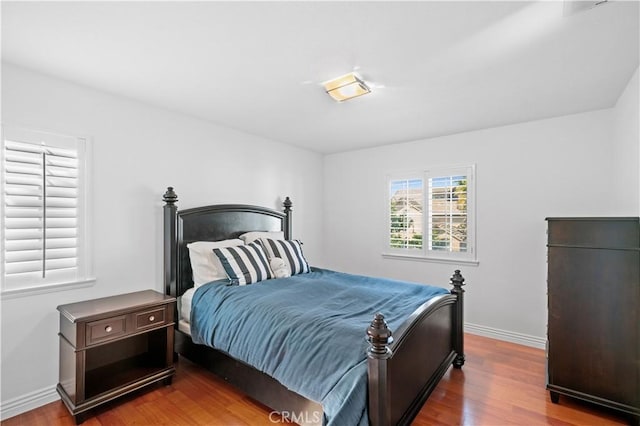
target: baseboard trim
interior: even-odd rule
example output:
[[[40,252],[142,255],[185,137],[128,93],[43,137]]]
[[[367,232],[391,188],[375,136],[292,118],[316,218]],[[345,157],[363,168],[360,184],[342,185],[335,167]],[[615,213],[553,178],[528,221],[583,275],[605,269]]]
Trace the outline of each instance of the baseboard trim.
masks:
[[[2,402],[0,406],[0,420],[4,420],[42,406],[60,399],[55,386],[49,387],[34,391]]]
[[[469,323],[464,323],[464,331],[473,334],[509,342],[523,345],[540,349],[545,349],[546,345],[546,339],[544,338],[538,337],[520,333]]]

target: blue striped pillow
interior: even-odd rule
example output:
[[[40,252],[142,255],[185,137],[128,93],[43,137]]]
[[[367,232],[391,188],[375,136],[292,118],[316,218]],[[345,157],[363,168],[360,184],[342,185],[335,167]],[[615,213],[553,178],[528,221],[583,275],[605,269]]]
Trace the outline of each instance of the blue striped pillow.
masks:
[[[259,241],[270,259],[279,258],[283,259],[288,265],[292,275],[311,272],[310,271],[309,265],[303,254],[300,241],[298,240],[276,240],[265,238],[260,238]]]
[[[273,278],[273,274],[262,246],[256,243],[251,243],[243,246],[239,246],[213,249],[214,254],[219,258],[232,284],[239,285],[243,285],[250,284]]]

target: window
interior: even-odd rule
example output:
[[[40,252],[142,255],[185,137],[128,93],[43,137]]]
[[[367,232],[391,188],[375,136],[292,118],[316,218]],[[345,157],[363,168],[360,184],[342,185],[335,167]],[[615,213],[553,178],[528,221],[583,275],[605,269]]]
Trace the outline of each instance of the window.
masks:
[[[87,221],[88,213],[87,143],[85,139],[3,126],[2,145],[2,240],[2,295],[36,289],[88,281],[92,273]]]
[[[427,259],[465,261],[476,263],[475,243],[474,166],[436,168],[420,172],[387,176],[387,236],[384,254],[390,256],[403,256]]]

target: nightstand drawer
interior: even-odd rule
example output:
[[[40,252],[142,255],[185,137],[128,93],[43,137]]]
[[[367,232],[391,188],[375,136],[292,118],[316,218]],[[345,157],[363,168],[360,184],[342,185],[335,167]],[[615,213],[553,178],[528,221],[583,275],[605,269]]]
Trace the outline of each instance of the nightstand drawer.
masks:
[[[113,317],[98,321],[87,323],[86,328],[86,342],[87,346],[117,338],[125,334],[126,334],[126,315]]]
[[[159,325],[165,323],[165,308],[163,308],[152,310],[145,312],[140,313],[136,313],[135,318],[136,330],[153,326]]]

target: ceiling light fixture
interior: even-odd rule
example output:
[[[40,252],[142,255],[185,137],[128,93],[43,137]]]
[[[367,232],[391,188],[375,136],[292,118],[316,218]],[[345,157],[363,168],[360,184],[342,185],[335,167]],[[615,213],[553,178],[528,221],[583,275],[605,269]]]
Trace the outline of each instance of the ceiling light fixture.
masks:
[[[336,101],[340,102],[370,93],[371,90],[358,74],[352,72],[323,83],[323,85],[327,93]]]

